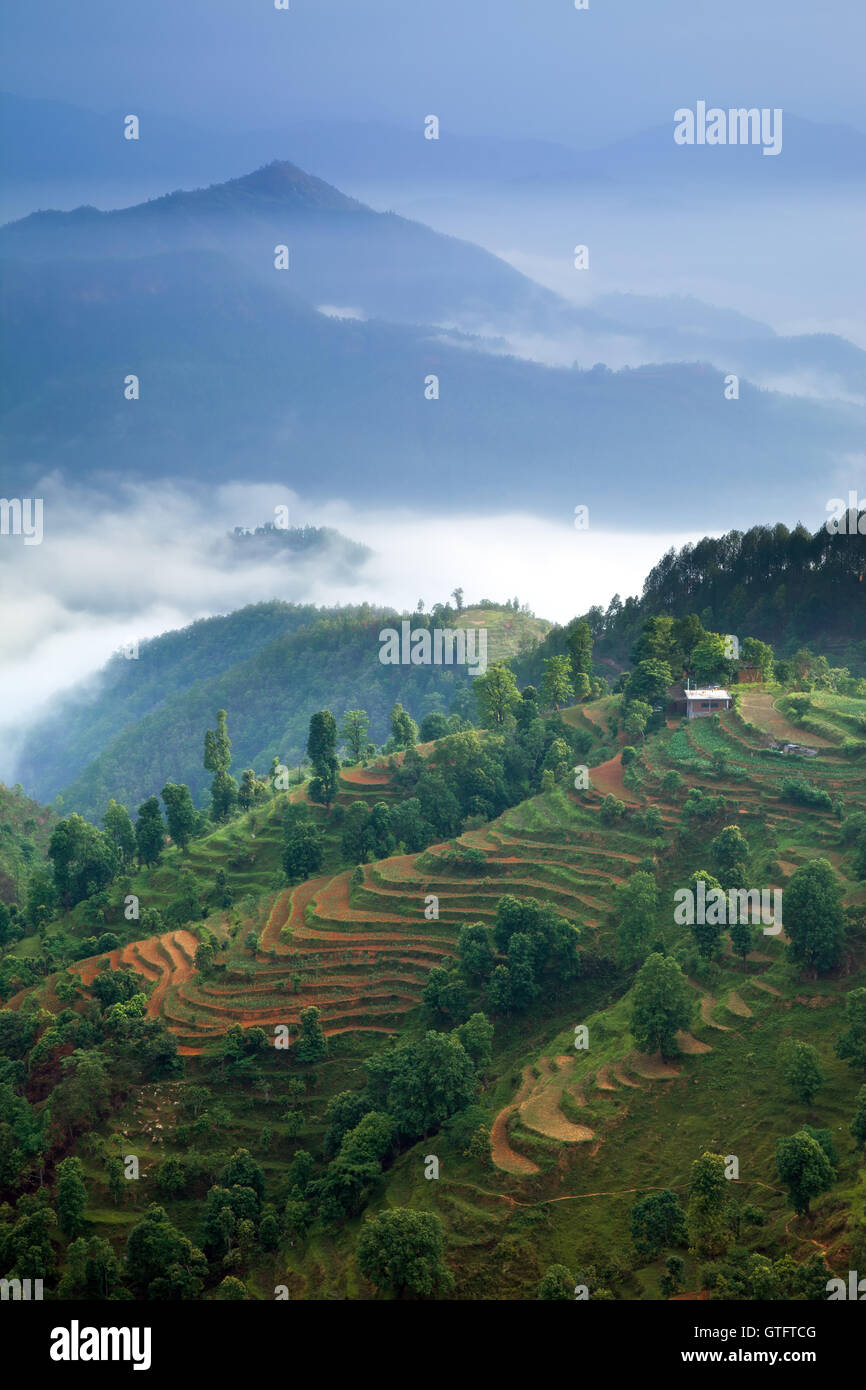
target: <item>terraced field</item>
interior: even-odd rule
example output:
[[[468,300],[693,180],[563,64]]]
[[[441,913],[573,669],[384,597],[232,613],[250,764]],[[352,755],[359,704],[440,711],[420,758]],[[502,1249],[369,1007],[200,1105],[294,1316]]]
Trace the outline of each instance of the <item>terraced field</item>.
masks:
[[[585,925],[592,940],[610,903],[611,889],[640,857],[640,847],[629,834],[608,831],[597,822],[597,795],[585,807],[555,795],[523,803],[482,830],[467,832],[458,843],[483,851],[488,861],[483,872],[472,876],[449,865],[446,846],[435,846],[417,855],[394,856],[363,867],[363,882],[352,887],[350,871],[318,877],[270,896],[256,955],[233,943],[222,977],[194,975],[168,980],[160,1000],[160,1010],[186,1052],[200,1052],[231,1023],[252,1026],[297,1025],[301,1010],[311,1004],[320,1009],[326,1035],[353,1030],[396,1032],[407,1012],[418,1006],[429,970],[455,952],[457,932],[465,921],[493,922],[498,899],[506,892],[551,900],[570,919]],[[424,912],[432,896],[438,900],[438,919],[428,920]]]
[[[457,844],[482,852],[485,861],[472,872],[454,862],[453,843],[366,864],[360,884],[349,871],[323,874],[297,886],[260,893],[254,919],[242,925],[220,956],[225,968],[200,974],[192,963],[198,939],[190,930],[169,932],[124,946],[108,956],[111,966],[135,969],[152,988],[147,1011],[164,1018],[185,1054],[206,1051],[231,1025],[298,1028],[301,1010],[315,1004],[327,1035],[355,1032],[396,1033],[419,1004],[429,970],[456,953],[456,934],[465,922],[493,923],[498,900],[505,892],[548,900],[582,929],[584,946],[611,951],[609,914],[615,887],[655,850],[656,841],[627,819],[612,827],[600,823],[602,797],[618,788],[636,812],[651,805],[660,811],[663,840],[671,842],[689,788],[726,794],[732,818],[770,838],[783,877],[819,852],[843,868],[836,815],[811,809],[807,819],[780,796],[781,779],[798,771],[852,808],[866,802],[861,769],[831,745],[813,760],[783,759],[766,753],[767,732],[754,725],[761,708],[751,702],[749,724],[731,710],[719,718],[664,728],[642,747],[636,776],[626,788],[618,756],[591,770],[592,789],[583,793],[556,792],[523,802],[483,828],[463,833]],[[526,1078],[497,1121],[495,1143],[516,1172],[526,1160],[507,1145],[506,1121],[567,1142],[592,1137],[593,1123],[582,1124],[575,1109],[588,1088],[605,1096],[644,1084],[649,1060],[628,1062],[626,1045],[590,1076],[580,1075],[572,1057],[543,1059],[541,1076]],[[229,863],[261,885],[264,864],[271,881],[278,880],[280,802],[263,809],[253,838],[235,826],[222,834]],[[392,795],[387,767],[344,770],[339,798],[344,805],[360,796],[374,801]],[[704,994],[700,1017],[708,1028],[729,1029],[749,1005],[730,994],[724,1007]],[[186,863],[201,877],[210,873],[213,845],[204,841],[195,843]],[[661,780],[673,768],[681,773],[684,785],[675,796],[662,794]],[[92,957],[71,968],[87,984],[106,957]],[[244,944],[251,926],[260,938],[255,953]],[[847,884],[849,900],[857,901],[861,886]],[[711,1045],[692,1038],[694,1052]]]
[[[762,728],[754,724],[762,709],[749,704],[751,723],[746,723],[732,710],[711,719],[697,719],[664,731],[648,742],[640,756],[646,774],[642,788],[644,799],[662,808],[660,784],[665,772],[675,768],[684,780],[683,795],[692,787],[727,797],[732,815],[747,817],[769,831],[776,838],[786,858],[794,865],[821,852],[838,866],[839,817],[832,811],[810,808],[807,831],[804,837],[804,819],[796,806],[781,794],[785,778],[802,777],[840,802],[846,814],[866,806],[866,776],[860,763],[844,756],[838,747],[826,744],[815,758],[785,757],[768,751],[769,739],[777,737],[778,721],[767,714]],[[802,730],[792,730],[798,742],[815,742]],[[715,767],[713,758],[724,760]]]

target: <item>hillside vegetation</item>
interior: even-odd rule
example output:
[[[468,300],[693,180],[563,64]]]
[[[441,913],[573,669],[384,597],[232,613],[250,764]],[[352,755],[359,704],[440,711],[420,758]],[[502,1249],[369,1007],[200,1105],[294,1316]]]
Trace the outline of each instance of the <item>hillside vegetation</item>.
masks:
[[[275,1281],[297,1298],[370,1297],[376,1290],[359,1268],[358,1244],[372,1217],[401,1208],[434,1216],[457,1298],[533,1298],[550,1266],[562,1265],[596,1297],[657,1299],[681,1290],[721,1297],[758,1297],[759,1274],[789,1297],[825,1297],[826,1278],[856,1266],[866,1211],[861,1145],[849,1130],[864,1072],[857,1051],[836,1051],[866,978],[866,865],[857,858],[866,805],[860,760],[845,750],[849,731],[860,732],[866,701],[817,692],[803,704],[777,687],[750,687],[727,714],[688,723],[664,719],[624,758],[621,695],[569,707],[560,726],[581,733],[589,785],[576,786],[569,766],[547,775],[544,788],[493,817],[414,851],[347,858],[349,822],[386,826],[426,770],[458,763],[463,745],[446,738],[408,754],[343,768],[332,805],[311,805],[301,784],[133,875],[123,886],[163,918],[190,886],[202,909],[182,925],[144,935],[136,922],[114,923],[115,943],[18,992],[3,1015],[3,1036],[30,1056],[28,1093],[35,1123],[41,1095],[65,1070],[50,1033],[65,1030],[80,1048],[96,990],[114,1030],[119,1100],[111,1114],[95,1112],[87,1140],[72,1130],[63,1147],[79,1157],[86,1198],[79,1226],[123,1259],[127,1236],[157,1199],[174,1231],[205,1250],[198,1283],[208,1297],[230,1273],[252,1298],[270,1298]],[[709,941],[674,920],[674,893],[698,871],[723,874],[721,853],[733,824],[739,863],[732,880],[790,893],[814,860],[826,861],[845,912],[844,943],[832,968],[812,968],[792,955],[797,913],[779,934],[750,928],[745,944],[724,930]],[[673,1044],[653,1051],[635,1037],[636,1000],[655,961],[681,974],[687,1004]],[[778,1174],[776,1144],[786,1136],[830,1131],[832,1178],[801,1211]],[[690,1197],[693,1169],[708,1153],[737,1158],[711,1240]],[[317,826],[324,848],[317,870],[289,884],[280,875],[287,810]],[[664,1190],[688,1218],[688,1237],[641,1236],[632,1209]],[[780,734],[820,718],[827,732],[817,758],[784,757],[774,747]],[[438,1098],[425,1119],[400,1077],[435,1054]],[[794,1044],[814,1055],[821,1077],[806,1099],[782,1079]],[[154,1063],[142,1077],[124,1059],[124,1030],[142,1028]],[[142,1173],[135,1183],[111,1179],[117,1154],[133,1151]],[[59,926],[80,936],[98,925],[85,901]],[[260,1191],[243,1231],[236,1185]],[[220,1202],[236,1212],[220,1237]],[[143,1278],[127,1253],[124,1280]],[[61,1082],[56,1114],[70,1114]],[[683,1261],[671,1285],[671,1253]]]
[[[199,804],[209,779],[201,764],[201,739],[215,708],[226,709],[232,731],[235,765],[249,766],[264,776],[275,757],[290,766],[303,758],[310,716],[340,693],[334,713],[353,708],[367,709],[374,741],[385,742],[390,708],[398,701],[418,720],[437,708],[449,712],[462,692],[468,698],[471,677],[465,666],[390,666],[379,662],[381,629],[401,625],[401,614],[364,605],[333,610],[271,602],[254,606],[140,643],[138,660],[115,656],[101,676],[33,728],[19,762],[19,776],[43,800],[62,794],[63,806],[98,821],[111,797],[133,811],[146,796],[159,792],[169,777],[188,785]],[[490,606],[456,611],[441,604],[432,614],[412,616],[412,624],[487,629],[489,662],[506,660],[540,640],[550,625],[523,612]]]

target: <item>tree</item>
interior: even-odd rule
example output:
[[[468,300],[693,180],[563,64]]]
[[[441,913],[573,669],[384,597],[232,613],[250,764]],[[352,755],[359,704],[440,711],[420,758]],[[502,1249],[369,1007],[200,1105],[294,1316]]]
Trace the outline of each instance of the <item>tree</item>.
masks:
[[[710,856],[712,864],[721,877],[726,888],[741,886],[746,873],[745,867],[750,855],[750,851],[747,839],[736,825],[724,827],[710,844]]]
[[[690,877],[689,884],[693,904],[699,897],[699,884],[703,883],[704,904],[703,921],[699,921],[697,912],[692,913],[694,920],[688,924],[693,935],[700,955],[707,960],[718,954],[721,945],[724,919],[727,914],[727,901],[724,897],[722,886],[714,876],[703,869],[699,869]],[[712,894],[721,894],[722,898],[715,898],[711,903],[710,898]]]
[[[502,727],[520,698],[515,677],[511,669],[502,662],[495,662],[489,666],[485,674],[477,677],[473,681],[473,690],[484,727],[498,729]]]
[[[284,843],[282,859],[283,867],[289,881],[305,880],[319,871],[322,865],[324,856],[324,844],[322,835],[318,828],[309,820],[303,820],[293,824],[287,833]]]
[[[54,876],[46,867],[32,872],[28,879],[27,884],[23,917],[28,927],[34,932],[40,932],[54,915],[58,905],[58,896],[54,884]]]
[[[422,719],[419,732],[420,742],[428,742],[446,737],[452,732],[448,717],[440,711],[436,710],[429,713]]]
[[[249,1297],[246,1287],[242,1281],[232,1276],[226,1276],[216,1289],[215,1298],[221,1301],[243,1301]]]
[[[580,703],[592,697],[598,699],[603,690],[600,680],[593,680],[581,671],[573,678],[574,692],[576,698]]]
[[[49,843],[48,856],[52,862],[55,890],[67,910],[99,891],[111,881],[117,872],[118,859],[112,840],[76,813],[72,813],[69,817],[62,819],[54,826]]]
[[[121,872],[128,870],[134,865],[137,847],[134,828],[127,809],[111,798],[102,821],[106,835],[116,850],[118,866]]]
[[[229,773],[231,762],[231,744],[227,730],[227,715],[225,710],[217,710],[217,727],[215,731],[208,730],[205,735],[204,756],[204,768],[214,773],[211,789],[211,819],[218,823],[228,819],[237,801],[237,782]]]
[[[553,1264],[547,1268],[538,1286],[537,1299],[545,1301],[571,1301],[575,1296],[575,1282],[574,1277],[567,1267],[561,1264]]]
[[[163,850],[166,832],[157,797],[152,796],[139,805],[135,829],[139,864],[149,866],[159,862]]]
[[[593,640],[589,625],[584,618],[570,624],[567,630],[566,647],[570,661],[572,679],[576,687],[579,677],[585,676],[588,682],[592,674],[592,662]]]
[[[458,614],[463,610],[463,606],[464,590],[459,587],[452,591],[451,596],[454,600],[456,609]]]
[[[87,1203],[87,1194],[83,1179],[84,1171],[81,1161],[75,1157],[68,1157],[60,1162],[57,1167],[58,1180],[57,1207],[60,1228],[67,1237],[73,1238],[81,1235],[85,1228],[84,1213]]]
[[[197,817],[189,788],[184,784],[175,784],[167,781],[161,793],[166,809],[166,818],[169,836],[181,851],[185,852],[196,827]]]
[[[739,920],[729,927],[729,934],[734,952],[741,957],[745,969],[746,958],[752,949],[753,941],[752,927],[748,921]]]
[[[545,660],[541,688],[542,702],[553,706],[558,713],[560,704],[565,702],[574,695],[574,688],[571,679],[571,663],[568,656],[554,656]]]
[[[835,1176],[831,1163],[824,1149],[815,1137],[805,1127],[792,1136],[779,1139],[776,1145],[776,1163],[779,1180],[788,1188],[789,1199],[798,1215],[809,1215],[811,1200],[830,1188]]]
[[[860,987],[847,993],[845,1005],[845,1018],[847,1027],[837,1040],[835,1047],[836,1055],[842,1060],[846,1060],[854,1070],[866,1070],[866,988]]]
[[[642,958],[651,932],[655,924],[658,905],[658,895],[656,881],[652,874],[644,871],[637,871],[627,880],[617,886],[614,896],[615,909],[618,915],[617,948],[620,961],[625,968],[630,968]]]
[[[371,813],[365,802],[359,800],[353,802],[346,808],[341,837],[341,852],[344,859],[360,863],[364,858],[364,837]]]
[[[652,705],[665,699],[673,678],[669,664],[663,661],[649,659],[638,662],[628,678],[627,693],[627,701],[641,701]]]
[[[418,725],[398,701],[393,707],[390,713],[389,719],[394,746],[400,749],[414,747],[418,740]]]
[[[391,832],[391,812],[387,802],[381,801],[373,805],[363,835],[363,847],[367,858],[382,858],[393,852],[396,843]]]
[[[625,707],[623,721],[624,727],[628,733],[638,734],[644,739],[647,724],[652,714],[652,707],[643,700],[629,700]]]
[[[265,1190],[264,1172],[261,1167],[252,1157],[248,1149],[239,1148],[231,1157],[219,1174],[220,1185],[228,1189],[238,1187],[249,1188],[254,1192],[259,1204],[264,1200]]]
[[[51,1098],[51,1118],[69,1138],[75,1133],[96,1125],[108,1109],[111,1091],[104,1057],[96,1048],[86,1049],[78,1048],[69,1056],[61,1058],[61,1081],[54,1089]]]
[[[296,1060],[306,1063],[314,1063],[323,1059],[327,1052],[327,1042],[320,1021],[321,1010],[312,1006],[300,1011],[301,1032],[295,1050]]]
[[[311,1185],[311,1195],[318,1203],[320,1211],[327,1220],[337,1220],[356,1214],[364,1204],[371,1185],[381,1174],[383,1162],[393,1148],[395,1127],[393,1119],[386,1114],[369,1110],[354,1128],[345,1134],[336,1157],[329,1166],[323,1178]]]
[[[366,711],[362,709],[350,709],[345,712],[340,730],[340,735],[346,744],[352,763],[358,763],[361,759],[368,740],[370,721]]]
[[[248,768],[243,772],[237,794],[238,803],[242,811],[248,812],[251,807],[267,787],[267,782],[257,779],[254,769]]]
[[[226,871],[222,868],[217,870],[214,881],[214,897],[218,907],[225,909],[232,907],[234,900],[232,892],[229,886]]]
[[[727,1208],[727,1181],[725,1175],[725,1159],[723,1155],[705,1152],[692,1165],[686,1221],[689,1250],[699,1258],[711,1258],[722,1254],[727,1250],[731,1237]]]
[[[450,1021],[465,1018],[468,1002],[466,986],[456,970],[448,970],[442,967],[433,967],[428,974],[422,994],[422,1002],[440,1019]]]
[[[645,660],[652,660],[674,664],[673,650],[675,645],[673,634],[674,620],[667,615],[649,616],[644,622],[640,633],[630,652],[630,660],[635,665]]]
[[[685,1276],[685,1261],[678,1255],[669,1255],[664,1263],[664,1272],[659,1281],[659,1289],[666,1298],[673,1298],[673,1294],[678,1294],[683,1287]]]
[[[532,938],[528,933],[518,932],[511,936],[508,947],[508,961],[509,991],[511,1007],[519,1012],[524,1012],[541,991],[535,975],[535,952]]]
[[[365,1114],[374,1109],[367,1093],[343,1091],[333,1097],[326,1109],[325,1118],[330,1128],[326,1131],[323,1148],[327,1156],[333,1156],[338,1152],[346,1133],[355,1128]],[[300,1151],[295,1156],[289,1178],[298,1183],[304,1191],[313,1169],[313,1161],[309,1154],[301,1165],[301,1177],[294,1176],[294,1171],[306,1151]],[[290,1179],[290,1189],[293,1184]]]
[[[667,1188],[660,1192],[652,1193],[634,1205],[631,1214],[631,1233],[636,1249],[642,1254],[655,1258],[663,1248],[683,1245],[687,1242],[685,1215],[675,1193]]]
[[[430,1030],[421,1041],[405,1043],[372,1056],[367,1060],[366,1067],[374,1102],[394,1117],[402,1135],[407,1138],[425,1137],[440,1126],[450,1115],[472,1102],[477,1090],[477,1076],[471,1059],[457,1036]]]
[[[380,1213],[365,1224],[357,1245],[358,1265],[363,1275],[380,1289],[398,1298],[431,1296],[451,1292],[455,1283],[444,1261],[444,1235],[441,1221],[436,1215],[408,1208],[397,1208]]]
[[[665,1263],[665,1271],[660,1278],[660,1290],[666,1298],[676,1295],[683,1286],[685,1275],[685,1264],[681,1257],[673,1255],[668,1257]]]
[[[208,1274],[207,1263],[202,1252],[172,1226],[164,1209],[151,1203],[142,1221],[133,1227],[128,1238],[125,1261],[127,1275],[135,1291],[144,1297],[152,1299],[194,1299],[200,1294]]]
[[[125,1171],[124,1165],[120,1158],[111,1155],[106,1162],[106,1175],[109,1192],[112,1199],[115,1204],[120,1200],[126,1186]]]
[[[494,966],[495,956],[492,933],[482,922],[464,924],[460,929],[458,937],[458,947],[461,969],[468,980],[476,986],[488,978]]]
[[[719,634],[707,632],[691,651],[690,660],[691,673],[699,683],[704,684],[728,676],[732,668],[732,663],[726,654],[726,644],[724,638]]]
[[[399,803],[389,810],[389,831],[397,845],[402,844],[405,852],[410,854],[420,852],[434,837],[433,829],[421,813],[420,803],[417,798],[411,798]]]
[[[479,1011],[472,1014],[468,1020],[456,1029],[456,1035],[470,1058],[479,1075],[483,1076],[492,1059],[492,1045],[495,1028],[483,1012]]]
[[[797,869],[784,891],[784,922],[789,941],[788,953],[793,960],[803,967],[821,973],[833,969],[841,961],[844,941],[844,918],[841,887],[829,861],[820,858],[811,860]]]
[[[339,763],[336,755],[337,739],[337,723],[330,710],[324,710],[311,715],[307,745],[307,753],[313,766],[314,775],[310,788],[310,795],[313,800],[329,805],[336,793],[339,774]]]
[[[676,1056],[679,1051],[676,1039],[676,1031],[690,1027],[694,1012],[694,999],[680,966],[670,957],[655,953],[649,956],[639,971],[633,991],[630,1029],[640,1050],[647,1053],[660,1052],[663,1057]]]
[[[779,1059],[785,1082],[803,1104],[810,1105],[826,1079],[821,1069],[819,1054],[813,1046],[802,1042],[793,1042],[781,1047]]]

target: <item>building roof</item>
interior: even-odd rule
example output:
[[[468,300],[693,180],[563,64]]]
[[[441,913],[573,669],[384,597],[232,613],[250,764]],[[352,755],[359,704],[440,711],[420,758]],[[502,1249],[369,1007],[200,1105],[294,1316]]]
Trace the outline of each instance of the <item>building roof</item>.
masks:
[[[717,687],[712,688],[690,689],[684,691],[684,695],[687,700],[711,700],[730,699],[729,693],[725,689]]]

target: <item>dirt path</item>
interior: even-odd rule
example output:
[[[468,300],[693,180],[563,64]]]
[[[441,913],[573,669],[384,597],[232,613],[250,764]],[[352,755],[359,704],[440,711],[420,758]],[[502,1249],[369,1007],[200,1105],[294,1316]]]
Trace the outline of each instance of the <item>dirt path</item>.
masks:
[[[520,1103],[525,1100],[532,1088],[531,1070],[528,1066],[523,1072],[521,1085],[513,1101],[498,1114],[492,1127],[490,1141],[492,1159],[495,1165],[504,1171],[521,1176],[526,1176],[540,1171],[537,1165],[531,1160],[513,1150],[508,1142],[507,1131],[507,1122],[509,1115],[519,1108]]]

